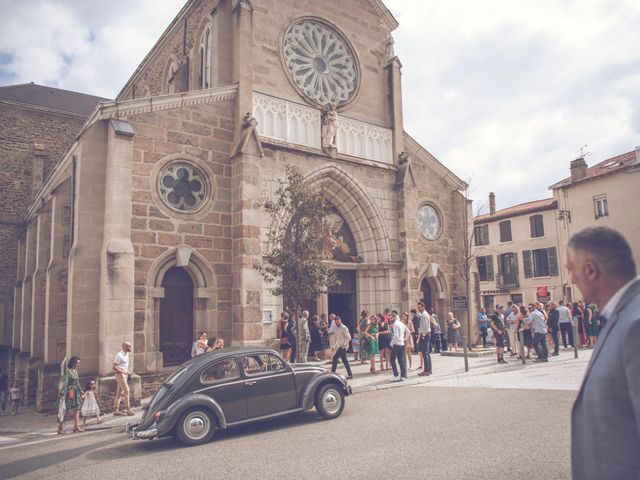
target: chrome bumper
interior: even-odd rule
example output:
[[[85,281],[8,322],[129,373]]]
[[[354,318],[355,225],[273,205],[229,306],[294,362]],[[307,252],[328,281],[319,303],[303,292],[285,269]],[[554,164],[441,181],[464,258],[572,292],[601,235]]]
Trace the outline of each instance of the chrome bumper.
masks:
[[[157,437],[158,433],[158,428],[151,428],[144,430],[138,430],[138,424],[126,424],[126,431],[129,438],[134,439],[152,439]]]

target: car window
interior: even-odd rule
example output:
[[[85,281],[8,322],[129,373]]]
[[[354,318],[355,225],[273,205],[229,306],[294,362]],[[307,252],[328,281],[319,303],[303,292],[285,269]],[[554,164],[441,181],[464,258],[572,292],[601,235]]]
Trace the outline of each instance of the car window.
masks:
[[[240,374],[236,359],[227,359],[225,360],[219,361],[209,366],[202,372],[200,380],[204,384],[209,384],[227,380],[239,378]]]
[[[245,374],[250,375],[254,375],[266,372],[277,372],[286,370],[286,367],[284,363],[278,356],[271,354],[253,354],[244,356],[242,360]]]

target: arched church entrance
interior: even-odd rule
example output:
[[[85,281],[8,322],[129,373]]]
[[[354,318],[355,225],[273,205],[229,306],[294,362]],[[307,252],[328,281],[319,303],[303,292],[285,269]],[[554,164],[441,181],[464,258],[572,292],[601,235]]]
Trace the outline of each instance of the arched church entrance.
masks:
[[[328,292],[328,298],[329,312],[339,316],[343,322],[349,329],[353,336],[355,329],[357,316],[356,307],[356,270],[337,270],[335,273],[341,284],[330,288]]]
[[[423,278],[420,287],[420,291],[422,296],[422,300],[426,308],[435,308],[435,305],[433,303],[432,289],[427,278]]]
[[[167,366],[180,364],[190,358],[193,328],[193,312],[194,286],[191,278],[184,268],[178,267],[171,267],[164,275],[161,285],[164,289],[164,297],[160,301],[160,351],[163,357],[163,364]]]

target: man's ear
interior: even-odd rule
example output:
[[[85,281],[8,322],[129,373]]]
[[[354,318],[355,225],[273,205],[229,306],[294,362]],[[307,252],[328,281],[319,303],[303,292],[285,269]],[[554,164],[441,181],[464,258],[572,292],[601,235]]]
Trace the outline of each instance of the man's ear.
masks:
[[[596,261],[588,259],[584,262],[583,266],[584,274],[590,281],[594,282],[600,279],[602,272],[600,266]]]

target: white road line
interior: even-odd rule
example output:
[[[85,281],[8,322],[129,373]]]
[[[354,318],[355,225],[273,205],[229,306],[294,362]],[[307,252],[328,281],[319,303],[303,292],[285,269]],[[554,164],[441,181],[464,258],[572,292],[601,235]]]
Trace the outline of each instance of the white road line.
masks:
[[[71,438],[77,438],[78,435],[69,433],[65,435],[58,435],[54,433],[50,438],[27,442],[11,445],[0,447],[0,451],[3,451],[19,447],[24,447],[29,446],[55,441],[63,440]],[[83,436],[115,430],[119,429],[123,430],[123,427],[111,427],[98,430],[86,431],[82,433],[82,437]]]

